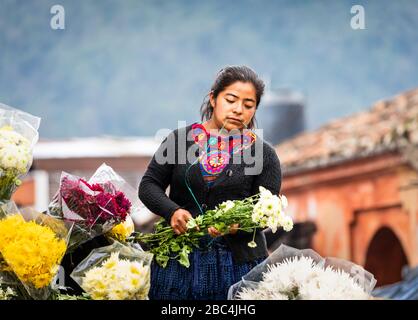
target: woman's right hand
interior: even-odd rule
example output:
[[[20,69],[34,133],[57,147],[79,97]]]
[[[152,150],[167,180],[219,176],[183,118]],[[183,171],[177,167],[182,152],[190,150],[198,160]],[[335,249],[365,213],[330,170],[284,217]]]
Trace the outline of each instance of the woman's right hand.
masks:
[[[187,227],[186,225],[188,221],[192,216],[190,212],[186,210],[180,208],[175,211],[172,216],[170,222],[171,227],[172,227],[174,232],[178,235],[183,234],[187,231]]]

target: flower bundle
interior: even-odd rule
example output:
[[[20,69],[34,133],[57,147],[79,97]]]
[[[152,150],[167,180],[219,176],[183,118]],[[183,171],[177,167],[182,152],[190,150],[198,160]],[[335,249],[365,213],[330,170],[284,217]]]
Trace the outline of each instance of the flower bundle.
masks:
[[[12,288],[8,287],[7,287],[4,289],[0,287],[0,300],[11,300],[16,294],[14,290]]]
[[[15,205],[10,203],[2,207],[2,211],[8,213],[5,217],[0,220],[0,252],[2,257],[7,265],[4,271],[12,271],[21,282],[32,298],[47,298],[50,293],[50,285],[53,279],[57,274],[59,266],[67,248],[67,239],[70,231],[63,222],[29,209],[18,213]]]
[[[17,296],[17,294],[13,288],[7,285],[1,276],[0,277],[0,300],[10,300],[13,298]]]
[[[102,186],[99,184],[90,184],[82,178],[77,179],[73,179],[69,176],[64,176],[61,182],[60,194],[68,209],[82,217],[88,227],[92,227],[98,223],[103,224],[109,220],[114,219],[117,221],[124,221],[129,211],[131,205],[122,192],[116,190],[110,181]]]
[[[125,194],[119,187],[121,178],[108,166],[103,164],[96,172],[89,181],[79,177],[63,172],[61,176],[61,181],[59,189],[49,206],[49,214],[55,217],[74,222],[74,229],[71,236],[69,247],[69,251],[71,251],[81,244],[97,236],[105,233],[109,231],[116,225],[124,221],[131,212],[132,203]]]
[[[76,267],[72,273],[71,276],[83,289],[89,297],[95,300],[143,300],[147,299],[150,286],[150,266],[152,259],[152,254],[143,251],[139,249],[123,245],[117,242],[109,246],[93,250],[91,254]]]
[[[165,267],[170,259],[177,259],[181,265],[188,267],[190,266],[188,254],[192,252],[193,247],[198,247],[200,238],[208,233],[208,227],[212,226],[224,234],[228,233],[232,224],[239,224],[239,230],[246,232],[253,232],[255,237],[255,232],[257,228],[271,228],[274,233],[280,226],[286,231],[290,231],[293,227],[293,222],[290,216],[286,215],[284,210],[287,206],[287,200],[285,196],[278,196],[274,195],[268,190],[260,185],[259,194],[241,200],[227,201],[222,203],[213,210],[206,211],[204,215],[200,215],[195,218],[190,219],[187,224],[188,230],[185,234],[180,235],[176,235],[163,219],[158,222],[154,233],[150,234],[137,234],[135,237],[136,241],[142,242],[150,247],[150,251],[155,255],[156,261],[160,266]],[[249,242],[248,246],[252,248],[257,246],[253,237],[253,241]]]
[[[229,298],[239,300],[362,300],[370,298],[370,293],[376,282],[372,275],[359,266],[347,261],[336,259],[327,260],[321,258],[311,250],[298,250],[283,245],[262,263],[256,267],[243,277],[243,280],[232,286],[229,291]]]
[[[33,152],[32,148],[38,139],[38,131],[40,118],[31,115],[22,111],[0,104],[0,201],[5,202],[11,199],[12,194],[21,183],[20,178],[28,172],[32,162]]]

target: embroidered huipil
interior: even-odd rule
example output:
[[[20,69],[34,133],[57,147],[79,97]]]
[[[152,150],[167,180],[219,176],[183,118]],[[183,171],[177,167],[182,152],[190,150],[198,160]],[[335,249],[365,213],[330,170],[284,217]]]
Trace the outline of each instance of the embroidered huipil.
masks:
[[[208,186],[211,186],[219,175],[221,173],[225,170],[232,158],[233,154],[240,152],[245,149],[250,147],[256,141],[256,136],[251,131],[247,131],[242,135],[236,135],[224,136],[220,134],[212,134],[206,130],[202,124],[197,123],[192,125],[192,135],[196,144],[198,144],[201,150],[201,154],[199,158],[199,165],[204,180]]]

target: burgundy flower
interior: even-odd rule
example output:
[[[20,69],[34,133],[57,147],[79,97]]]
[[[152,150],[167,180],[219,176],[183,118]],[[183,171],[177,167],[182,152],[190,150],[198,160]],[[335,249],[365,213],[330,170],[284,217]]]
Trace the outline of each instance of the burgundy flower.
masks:
[[[104,192],[104,189],[99,185],[101,184],[95,184],[91,185],[86,181],[84,179],[80,179],[80,183],[81,182],[87,186],[87,187],[93,191]]]
[[[115,197],[117,202],[119,206],[127,211],[129,211],[131,207],[131,202],[127,199],[123,193],[119,191],[116,195]]]
[[[64,177],[61,182],[60,195],[62,199],[71,211],[84,219],[84,221],[88,227],[92,227],[97,224],[103,224],[110,221],[116,224],[122,221],[124,221],[131,207],[131,203],[122,192],[116,190],[113,184],[106,182],[103,186],[99,184],[90,184],[83,179],[79,179],[75,180],[68,177]],[[91,192],[86,191],[86,186]]]

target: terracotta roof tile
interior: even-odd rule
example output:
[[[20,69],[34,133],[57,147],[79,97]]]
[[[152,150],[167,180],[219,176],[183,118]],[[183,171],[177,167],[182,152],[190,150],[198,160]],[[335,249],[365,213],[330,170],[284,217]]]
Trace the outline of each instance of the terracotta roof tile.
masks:
[[[276,149],[285,171],[296,171],[326,166],[333,163],[393,150],[406,145],[418,145],[418,88],[403,93],[390,99],[376,102],[369,110],[332,121],[315,131],[302,133],[293,138],[278,145]]]

